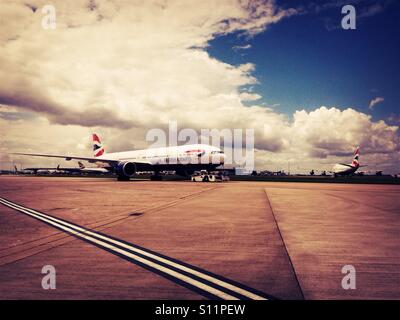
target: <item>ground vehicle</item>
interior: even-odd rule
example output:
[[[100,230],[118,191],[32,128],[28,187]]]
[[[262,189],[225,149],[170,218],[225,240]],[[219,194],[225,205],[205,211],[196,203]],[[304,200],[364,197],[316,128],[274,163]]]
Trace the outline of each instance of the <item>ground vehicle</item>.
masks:
[[[229,177],[222,172],[212,172],[208,173],[205,169],[201,171],[196,171],[191,177],[191,181],[196,182],[218,182],[229,181]]]

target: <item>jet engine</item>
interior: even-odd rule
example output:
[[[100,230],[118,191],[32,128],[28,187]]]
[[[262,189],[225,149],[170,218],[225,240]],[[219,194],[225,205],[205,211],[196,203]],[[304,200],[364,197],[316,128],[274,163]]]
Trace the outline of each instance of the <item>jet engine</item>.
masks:
[[[116,172],[118,176],[118,180],[127,180],[135,174],[136,170],[136,164],[132,162],[121,162],[117,164]]]

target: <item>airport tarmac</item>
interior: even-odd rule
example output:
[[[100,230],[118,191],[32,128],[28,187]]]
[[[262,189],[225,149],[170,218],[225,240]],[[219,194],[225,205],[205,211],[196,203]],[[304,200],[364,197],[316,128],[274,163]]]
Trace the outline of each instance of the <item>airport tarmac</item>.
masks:
[[[140,181],[120,182],[107,178],[0,176],[0,299],[195,299],[214,298],[343,299],[400,299],[400,185],[379,185],[261,182],[198,183],[186,181]],[[344,265],[353,265],[356,271],[356,290],[343,290],[341,283],[344,276],[341,272]],[[56,290],[44,290],[41,285],[43,275],[41,271],[46,264],[56,268]]]

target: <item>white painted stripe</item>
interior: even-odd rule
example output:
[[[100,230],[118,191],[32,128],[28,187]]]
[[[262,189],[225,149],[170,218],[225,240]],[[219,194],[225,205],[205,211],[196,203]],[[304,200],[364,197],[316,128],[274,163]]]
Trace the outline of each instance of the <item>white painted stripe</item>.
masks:
[[[71,228],[65,226],[46,218],[37,215],[37,214],[29,212],[28,210],[19,208],[11,204],[6,203],[0,197],[0,202],[9,207],[46,222],[68,232],[97,244],[103,247],[118,253],[142,263],[162,272],[174,277],[175,278],[190,284],[214,295],[226,300],[238,300],[237,298],[219,290],[179,273],[175,271],[162,266],[143,258],[119,248],[80,232],[75,231]]]
[[[256,300],[263,300],[267,299],[263,297],[231,284],[198,271],[169,260],[158,256],[116,240],[112,239],[67,222],[58,219],[19,205],[2,198],[0,198],[0,202],[17,210],[19,210],[32,216],[37,216],[43,220],[49,221],[50,219],[52,225],[56,225],[64,230],[67,229],[73,229],[73,233],[85,239],[90,238],[102,243],[105,242],[92,238],[95,237],[108,241],[122,247],[138,253],[191,274],[215,284],[232,291],[240,294],[248,298]],[[141,262],[140,259],[152,264],[154,263],[137,256],[126,251],[112,246],[116,252],[123,251],[125,256],[132,258],[131,255],[138,258],[133,258]],[[189,278],[193,281],[207,287],[210,287],[196,280]],[[236,299],[238,298],[228,295],[232,299]],[[88,237],[81,234],[81,233],[89,235]],[[163,266],[157,266],[166,270]],[[223,296],[228,294],[222,292]],[[186,278],[188,277],[184,275],[180,275]],[[173,270],[167,269],[175,273]],[[221,296],[214,294],[217,296],[222,298]],[[220,291],[214,288],[214,290]]]
[[[31,209],[29,209],[13,203],[5,199],[2,199],[8,202],[25,210],[29,210],[36,214],[40,215],[52,220],[66,225],[79,231],[96,237],[113,243],[117,245],[128,249],[159,261],[196,276],[215,284],[254,300],[265,300],[265,298],[221,280],[185,266],[181,265],[169,260],[150,253],[126,244],[122,242],[104,236],[80,227],[75,225],[41,213]]]
[[[113,243],[117,245],[128,249],[164,263],[174,267],[180,270],[187,272],[210,282],[242,295],[250,299],[257,300],[265,300],[265,298],[241,288],[193,269],[176,263],[167,259],[158,256],[134,247],[122,242],[109,238],[67,222],[58,219],[41,213],[31,209],[25,208],[21,206],[8,201],[9,200],[3,199],[6,201],[23,209],[28,210],[52,220],[66,225],[79,231]]]

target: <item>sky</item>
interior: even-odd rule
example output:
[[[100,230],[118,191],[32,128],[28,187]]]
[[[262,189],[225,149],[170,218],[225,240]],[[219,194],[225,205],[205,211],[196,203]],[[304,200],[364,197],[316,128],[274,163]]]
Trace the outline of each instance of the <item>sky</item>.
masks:
[[[309,1],[303,4],[307,13],[295,15],[269,27],[268,30],[252,38],[240,37],[236,34],[231,34],[217,38],[210,42],[208,52],[213,56],[227,63],[238,64],[250,61],[256,65],[255,76],[260,82],[255,89],[263,96],[262,102],[268,105],[279,105],[279,109],[286,113],[292,113],[300,108],[311,110],[322,105],[336,106],[341,108],[352,107],[359,111],[371,114],[375,120],[388,118],[392,115],[398,113],[397,107],[400,101],[400,93],[397,89],[400,82],[400,65],[398,61],[400,50],[398,42],[400,35],[400,25],[399,16],[400,4],[393,1],[348,1],[344,3],[353,3],[359,16],[356,30],[344,30],[340,27],[342,15],[341,11],[342,5],[340,1],[327,3],[333,4],[326,9],[315,10]],[[384,98],[377,108],[369,108],[370,101],[378,97]],[[368,17],[363,17],[368,11],[372,11]]]
[[[43,8],[49,1],[5,0],[0,3],[0,166],[5,169],[15,162],[21,166],[59,164],[53,160],[10,156],[10,152],[38,152],[58,154],[91,155],[89,133],[98,131],[108,152],[149,147],[146,135],[153,128],[167,129],[169,121],[176,121],[179,128],[207,129],[253,129],[255,134],[255,157],[257,170],[286,170],[290,162],[291,172],[306,172],[310,170],[329,170],[335,162],[350,162],[352,152],[357,145],[361,146],[360,163],[368,165],[368,171],[383,170],[388,173],[400,173],[399,125],[400,79],[399,13],[400,3],[391,0],[319,1],[226,0],[222,1],[122,1],[78,0],[72,5],[62,1],[52,1],[56,14],[56,29],[47,29],[42,26]],[[342,7],[350,3],[356,8],[356,30],[345,30],[341,27]]]

